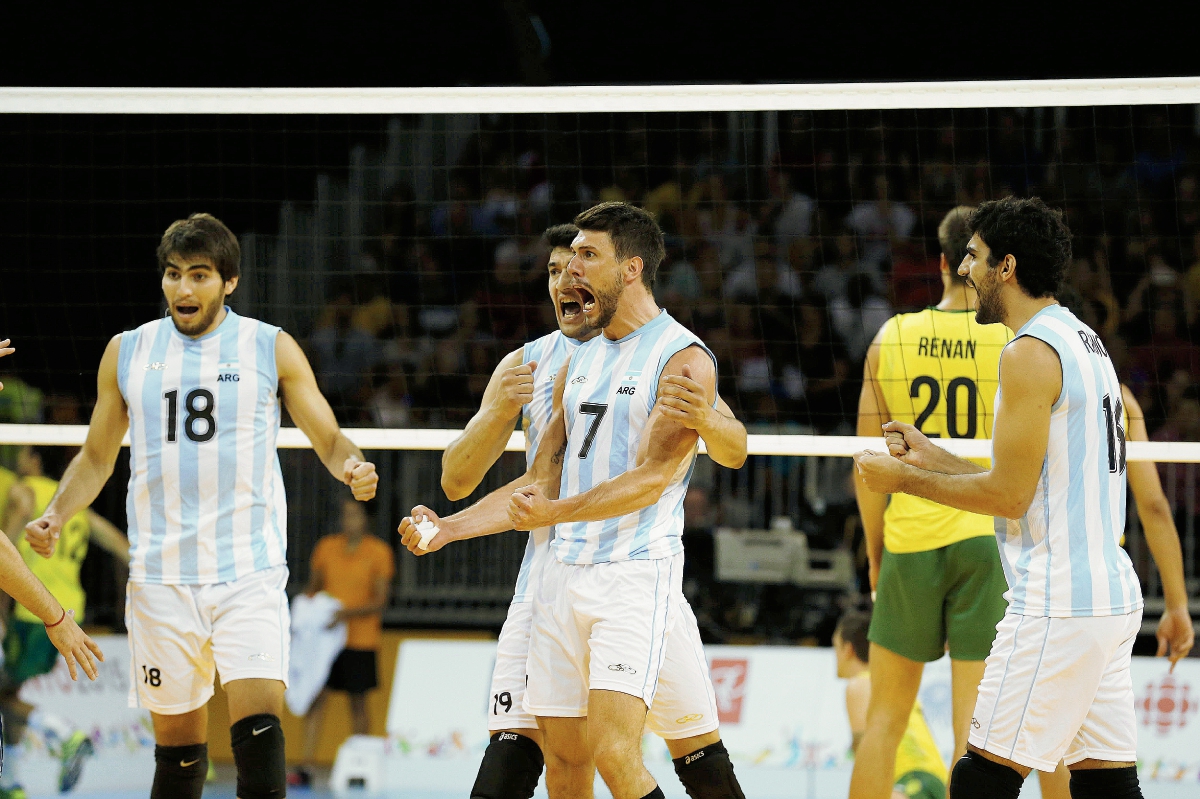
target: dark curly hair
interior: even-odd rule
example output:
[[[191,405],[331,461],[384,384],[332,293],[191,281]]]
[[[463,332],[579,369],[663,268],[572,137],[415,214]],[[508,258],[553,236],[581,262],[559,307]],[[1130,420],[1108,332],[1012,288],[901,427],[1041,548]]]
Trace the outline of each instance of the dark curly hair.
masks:
[[[1032,297],[1038,298],[1055,295],[1061,287],[1066,269],[1072,257],[1071,235],[1060,210],[1050,209],[1039,197],[1025,198],[1006,197],[1002,199],[981,204],[967,219],[968,230],[980,237],[990,250],[989,266],[994,267],[1007,255],[1013,255],[1017,263],[1016,278],[1019,286]]]

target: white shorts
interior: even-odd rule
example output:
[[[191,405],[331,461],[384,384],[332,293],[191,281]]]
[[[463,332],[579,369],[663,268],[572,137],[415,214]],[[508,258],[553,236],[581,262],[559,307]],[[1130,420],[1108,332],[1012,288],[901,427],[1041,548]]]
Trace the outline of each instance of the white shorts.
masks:
[[[685,598],[679,597],[676,618],[668,639],[657,691],[647,716],[647,727],[662,738],[672,740],[711,733],[719,728],[715,695],[694,614]],[[499,638],[491,685],[488,728],[490,732],[508,729],[537,729],[536,717],[525,711],[524,700],[527,682],[527,665],[533,613],[531,601],[511,604]]]
[[[1070,764],[1089,758],[1118,762],[1135,762],[1137,737],[1134,696],[1130,669],[1132,646],[1141,623],[1141,610],[1131,614],[1103,617],[1046,618],[1006,614],[1000,622],[980,687],[968,742],[975,747],[1039,771],[1054,771],[1060,759]]]
[[[287,681],[290,638],[289,609],[285,590],[289,569],[279,565],[231,582],[208,585],[168,585],[128,583],[125,618],[131,651],[130,707],[141,707],[162,715],[181,715],[205,705],[214,694],[214,676],[219,674],[223,685],[238,679],[257,678]]]
[[[492,732],[508,729],[538,729],[536,718],[525,711],[524,702],[527,680],[527,665],[532,618],[532,602],[512,602],[501,630],[498,642],[489,698],[488,731]]]
[[[589,690],[612,690],[641,698],[648,707],[653,703],[665,654],[668,634],[678,615],[677,598],[681,596],[683,554],[671,558],[569,566],[553,558],[547,560],[535,593],[528,665],[529,682],[525,697],[525,710],[535,716],[578,717],[587,715]]]

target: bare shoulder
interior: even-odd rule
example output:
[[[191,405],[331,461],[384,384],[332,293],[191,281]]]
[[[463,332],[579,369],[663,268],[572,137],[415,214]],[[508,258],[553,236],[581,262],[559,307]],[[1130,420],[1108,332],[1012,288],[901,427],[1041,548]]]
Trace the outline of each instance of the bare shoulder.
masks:
[[[277,372],[280,378],[285,378],[298,372],[311,371],[307,357],[303,350],[293,336],[285,331],[281,330],[276,334],[275,348]]]
[[[1000,389],[1008,395],[1019,394],[1035,397],[1046,397],[1052,403],[1056,401],[1062,389],[1063,378],[1061,362],[1055,349],[1045,342],[1032,336],[1021,336],[1011,341],[1004,349],[1000,364]]]

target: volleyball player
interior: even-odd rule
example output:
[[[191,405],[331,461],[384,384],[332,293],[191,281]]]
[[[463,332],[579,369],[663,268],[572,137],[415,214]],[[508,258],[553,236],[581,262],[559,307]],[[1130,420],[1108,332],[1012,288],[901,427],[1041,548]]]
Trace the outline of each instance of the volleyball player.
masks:
[[[882,493],[908,493],[946,505],[997,517],[997,537],[1009,587],[1009,605],[986,663],[966,753],[954,766],[951,797],[1016,797],[1030,770],[1053,771],[1061,759],[1070,768],[1072,797],[1141,797],[1136,768],[1136,725],[1130,665],[1132,645],[1140,627],[1143,599],[1132,563],[1119,544],[1124,525],[1126,486],[1122,391],[1109,356],[1095,333],[1054,300],[1071,255],[1070,234],[1060,214],[1037,199],[1008,198],[981,205],[967,221],[973,234],[959,270],[977,290],[977,323],[1003,322],[1015,336],[1002,355],[990,470],[953,456],[935,446],[913,426],[893,421],[884,426],[893,455],[865,451],[855,454],[857,473],[868,489]]]
[[[85,445],[71,463],[45,514],[25,529],[31,546],[45,557],[52,554],[64,521],[93,501],[111,473],[126,429],[131,439],[128,518],[131,558],[126,614],[131,654],[130,704],[150,710],[156,741],[153,799],[200,797],[207,769],[207,705],[216,672],[228,696],[238,797],[247,799],[285,796],[284,738],[279,720],[288,671],[288,624],[286,548],[286,503],[275,443],[280,421],[279,397],[328,470],[361,501],[373,497],[378,479],[374,468],[340,430],[299,345],[279,328],[233,313],[223,302],[237,287],[240,252],[236,237],[211,214],[195,214],[168,227],[157,251],[168,315],[111,339],[99,366],[98,396]]]
[[[955,760],[965,754],[972,710],[998,622],[1004,617],[1006,585],[990,517],[948,507],[908,494],[881,495],[858,485],[856,492],[868,548],[871,586],[877,597],[870,624],[870,700],[865,731],[855,759],[850,795],[859,799],[892,796],[897,748],[907,730],[925,664],[950,653]],[[897,315],[883,325],[868,351],[858,411],[858,435],[877,436],[883,423],[893,419],[916,425],[929,437],[986,438],[990,435],[1001,351],[1012,336],[1002,324],[979,325],[974,319],[975,292],[957,272],[971,235],[966,224],[971,207],[952,208],[938,227],[943,294],[938,304],[915,313]]]
[[[600,328],[589,327],[576,293],[558,291],[559,276],[572,257],[571,243],[579,232],[573,224],[550,227],[542,236],[550,251],[548,263],[549,290],[559,329],[510,353],[496,367],[477,412],[464,431],[443,453],[441,485],[449,498],[457,501],[473,491],[503,450],[518,419],[525,433],[527,463],[533,462],[541,433],[550,419],[554,377],[579,344],[600,334]],[[542,528],[531,532],[507,617],[500,634],[492,679],[489,724],[490,737],[471,796],[493,799],[532,796],[544,764],[536,718],[523,709],[532,602],[543,563],[550,550],[550,529]],[[695,796],[699,769],[687,768],[689,757],[720,742],[717,718],[711,710],[712,688],[691,608],[681,595],[676,634],[669,637],[660,684],[649,713],[648,726],[665,739],[686,788]],[[714,408],[706,404],[699,386],[690,377],[672,376],[663,381],[664,410],[701,434],[714,461],[731,468],[739,468],[746,459],[746,430],[722,401]],[[577,780],[591,780],[590,761]]]
[[[704,344],[657,307],[650,288],[663,255],[662,232],[647,213],[625,203],[603,203],[577,216],[573,256],[558,285],[578,299],[587,324],[604,332],[579,347],[555,379],[552,415],[543,432],[530,474],[489,495],[465,512],[442,521],[420,506],[413,513],[429,515],[441,530],[428,544],[431,551],[449,542],[513,528],[527,530],[558,525],[534,600],[525,709],[537,718],[543,737],[550,796],[591,796],[591,785],[565,782],[562,775],[579,773],[563,766],[592,760],[616,799],[663,796],[642,761],[640,740],[661,672],[666,640],[678,611],[682,558],[682,503],[696,453],[697,433],[668,416],[660,399],[666,376],[690,374],[709,404],[715,403],[715,362]],[[682,780],[699,797],[741,796],[726,752],[720,744],[693,755],[687,767],[707,770],[704,780]],[[420,535],[410,518],[400,526],[404,544],[416,552]],[[538,482],[521,486],[531,476]]]

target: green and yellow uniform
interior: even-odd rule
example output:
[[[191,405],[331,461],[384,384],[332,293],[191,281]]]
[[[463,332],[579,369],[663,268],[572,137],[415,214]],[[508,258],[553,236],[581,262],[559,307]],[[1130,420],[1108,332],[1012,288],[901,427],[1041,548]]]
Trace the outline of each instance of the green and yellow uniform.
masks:
[[[993,518],[950,508],[910,494],[893,494],[884,515],[884,551],[869,639],[909,659],[926,662],[941,658],[948,640],[952,659],[983,660],[988,656],[996,625],[1004,613],[1006,585],[996,545]],[[927,310],[894,316],[882,328],[876,379],[891,419],[912,424],[930,438],[990,438],[994,419],[994,401],[999,381],[999,363],[1002,350],[1011,339],[1011,332],[1001,324],[978,325],[974,311]]]
[[[906,730],[897,749],[895,773],[895,789],[915,799],[944,799],[949,775],[924,716],[919,700],[914,702]]]
[[[2,520],[7,509],[10,489],[16,484],[18,479],[17,474],[6,468],[0,466],[0,520]]]
[[[18,538],[17,547],[27,566],[66,610],[74,610],[76,620],[82,620],[85,608],[86,596],[80,581],[80,569],[88,548],[90,529],[86,511],[80,511],[64,523],[53,557],[46,559],[34,552],[23,535]],[[49,640],[42,621],[27,609],[17,603],[4,641],[5,667],[10,679],[17,684],[53,669],[58,653]],[[41,517],[57,489],[58,481],[43,477],[26,477],[21,481],[33,491],[34,501],[33,518]]]

